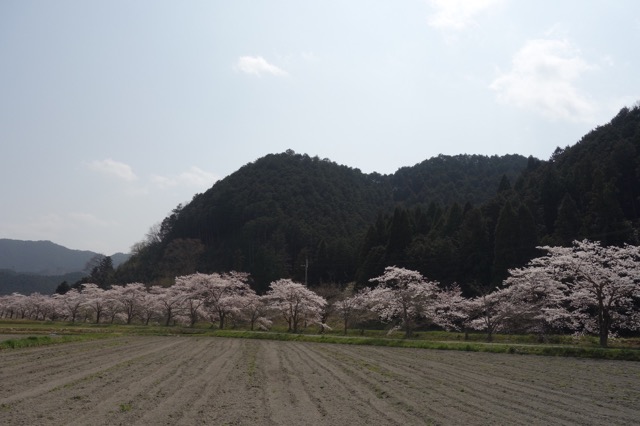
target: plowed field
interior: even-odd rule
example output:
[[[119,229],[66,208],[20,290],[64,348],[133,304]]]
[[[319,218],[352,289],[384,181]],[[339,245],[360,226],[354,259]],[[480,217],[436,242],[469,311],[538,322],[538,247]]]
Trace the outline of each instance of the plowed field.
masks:
[[[200,337],[122,337],[118,338],[27,349],[0,351],[0,424],[7,425],[200,425],[310,425],[503,424],[507,425],[558,424],[631,425],[640,422],[640,363],[495,354]]]

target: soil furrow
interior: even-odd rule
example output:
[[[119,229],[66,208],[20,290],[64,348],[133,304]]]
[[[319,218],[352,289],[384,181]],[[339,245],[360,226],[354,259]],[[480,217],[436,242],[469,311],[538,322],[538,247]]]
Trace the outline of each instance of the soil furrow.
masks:
[[[640,416],[640,363],[480,353],[451,352],[409,349],[200,337],[131,337],[125,337],[28,349],[0,351],[0,424],[25,425],[89,424],[94,425],[181,425],[204,424],[269,425],[305,424],[305,426],[346,424],[357,426],[432,424],[508,425],[553,424],[618,425],[635,424]]]
[[[327,362],[318,351],[318,346],[311,344],[294,344],[289,346],[288,350],[295,355],[297,361],[294,365],[294,373],[302,378],[302,384],[306,392],[311,395],[318,411],[328,423],[344,422],[349,423],[363,417],[369,416],[375,419],[369,424],[408,424],[407,418],[388,414],[388,408],[378,401],[380,397],[374,386],[361,387],[362,382],[346,377],[341,369],[336,367],[332,361]],[[349,395],[348,399],[343,398],[345,394]]]

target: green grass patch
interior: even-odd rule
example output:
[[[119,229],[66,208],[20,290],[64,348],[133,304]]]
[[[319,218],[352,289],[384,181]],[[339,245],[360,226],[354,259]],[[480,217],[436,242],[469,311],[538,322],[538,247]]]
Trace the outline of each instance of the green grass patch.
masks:
[[[428,349],[517,354],[528,355],[558,356],[617,360],[640,361],[640,350],[633,349],[587,347],[543,344],[514,344],[458,341],[444,341],[413,339],[397,339],[377,337],[322,335],[230,330],[216,330],[212,335],[222,337],[258,339],[341,344],[413,348]]]
[[[122,412],[126,412],[131,411],[133,407],[131,403],[121,403],[119,406],[119,411]]]
[[[109,337],[108,335],[96,334],[85,334],[81,335],[56,335],[38,336],[18,337],[1,341],[0,342],[0,350],[25,348],[64,343],[82,341],[99,339]]]
[[[317,331],[317,327],[309,327],[305,333],[289,333],[284,326],[275,326],[272,331],[251,331],[239,329],[229,329],[221,330],[213,328],[207,322],[190,327],[134,324],[130,325],[116,324],[61,323],[14,320],[0,320],[0,334],[16,335],[16,338],[0,341],[0,350],[20,348],[127,335],[156,336],[213,336],[222,337],[360,345],[483,352],[549,356],[556,356],[618,360],[640,361],[640,342],[639,338],[610,339],[610,348],[599,348],[597,336],[550,335],[541,337],[537,335],[507,335],[497,334],[493,336],[493,342],[487,343],[485,334],[418,330],[411,339],[405,339],[401,331],[390,333],[385,329],[369,330],[349,329],[346,337],[339,328],[322,334],[312,334]]]

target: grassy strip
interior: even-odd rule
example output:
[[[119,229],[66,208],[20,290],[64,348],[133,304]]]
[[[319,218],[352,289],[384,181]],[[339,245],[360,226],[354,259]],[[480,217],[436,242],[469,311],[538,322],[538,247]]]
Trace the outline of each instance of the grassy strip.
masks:
[[[530,335],[495,335],[493,344],[480,341],[486,337],[480,333],[468,335],[438,331],[421,332],[411,339],[404,339],[401,332],[389,336],[385,330],[350,330],[348,337],[333,331],[324,335],[312,334],[293,334],[277,328],[272,332],[211,329],[210,324],[192,328],[183,327],[152,325],[146,326],[137,324],[133,325],[112,324],[62,323],[1,320],[0,325],[0,334],[41,335],[37,337],[18,338],[0,341],[0,349],[28,347],[124,335],[164,336],[169,335],[191,335],[312,342],[448,350],[554,356],[640,361],[640,352],[638,339],[621,339],[614,347],[605,349],[597,346],[597,341],[591,336],[577,340],[571,336],[547,336],[548,343],[537,343],[538,336]]]
[[[0,350],[25,348],[48,345],[64,343],[100,339],[112,336],[101,334],[83,334],[81,335],[67,335],[45,336],[30,336],[28,337],[11,339],[0,341]]]
[[[298,334],[225,330],[216,330],[212,335],[220,337],[225,337],[310,342],[396,347],[479,352],[504,353],[528,355],[558,356],[615,360],[640,361],[640,350],[632,349],[578,347],[572,346],[556,345],[506,344],[474,343],[443,341],[435,341],[400,339],[387,339],[383,338]]]

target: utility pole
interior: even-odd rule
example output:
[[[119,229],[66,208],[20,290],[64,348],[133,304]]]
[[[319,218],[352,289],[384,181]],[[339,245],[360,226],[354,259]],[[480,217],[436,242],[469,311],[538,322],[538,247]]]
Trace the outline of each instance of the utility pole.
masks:
[[[308,283],[308,270],[309,264],[308,255],[306,255],[305,262],[305,264],[303,265],[301,265],[305,267],[305,283],[304,281],[305,287],[306,287]]]

